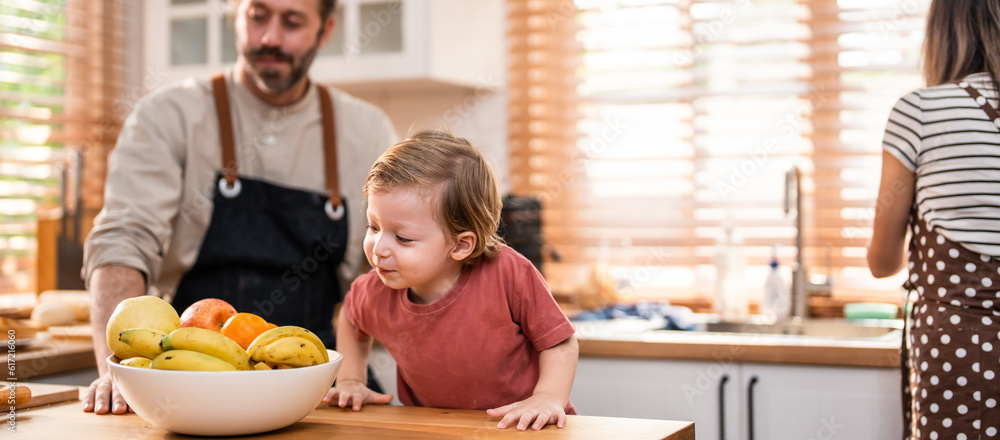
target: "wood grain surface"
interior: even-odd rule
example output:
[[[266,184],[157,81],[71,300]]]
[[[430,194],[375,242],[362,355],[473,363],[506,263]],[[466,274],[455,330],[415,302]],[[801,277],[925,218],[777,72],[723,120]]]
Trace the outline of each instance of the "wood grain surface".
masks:
[[[566,428],[560,429],[550,425],[538,432],[520,432],[514,429],[501,430],[496,428],[498,419],[489,417],[482,411],[460,410],[390,406],[367,406],[360,412],[322,405],[299,422],[283,429],[253,436],[255,438],[312,440],[317,439],[360,439],[383,440],[434,439],[503,439],[510,438],[595,440],[616,439],[648,439],[695,440],[694,424],[690,422],[582,416],[569,416]],[[25,410],[17,413],[15,430],[26,438],[63,438],[69,436],[75,439],[125,439],[136,440],[197,438],[170,433],[153,427],[134,414],[118,415],[98,415],[83,412],[79,401]]]

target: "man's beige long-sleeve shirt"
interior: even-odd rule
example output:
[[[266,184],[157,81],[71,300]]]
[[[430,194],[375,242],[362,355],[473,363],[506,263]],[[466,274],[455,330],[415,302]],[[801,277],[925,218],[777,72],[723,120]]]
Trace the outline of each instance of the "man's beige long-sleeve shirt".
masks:
[[[104,205],[86,242],[83,275],[87,281],[96,267],[118,263],[144,272],[148,285],[170,300],[182,276],[193,266],[213,212],[212,197],[222,162],[217,119],[210,81],[207,77],[187,80],[158,90],[143,98],[126,120],[110,160]],[[274,107],[254,96],[228,69],[226,73],[239,174],[289,188],[326,193],[319,94],[312,84],[303,98],[288,107]],[[348,208],[349,239],[344,262],[339,267],[342,290],[357,276],[364,257],[362,245],[367,223],[361,191],[367,172],[379,155],[397,140],[390,121],[380,109],[332,88],[337,132],[339,186]]]

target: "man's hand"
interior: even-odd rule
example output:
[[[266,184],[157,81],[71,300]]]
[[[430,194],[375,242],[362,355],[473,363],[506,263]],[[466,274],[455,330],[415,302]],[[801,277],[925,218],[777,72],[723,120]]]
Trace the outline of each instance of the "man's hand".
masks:
[[[99,376],[90,386],[83,400],[83,411],[105,414],[110,411],[114,414],[124,414],[129,410],[124,399],[114,385],[106,361],[107,357],[112,354],[107,343],[107,322],[118,303],[127,298],[143,295],[145,284],[143,274],[137,270],[126,266],[108,265],[96,268],[90,278],[89,288],[92,303],[91,314],[92,339]]]
[[[501,407],[487,410],[487,414],[492,417],[502,417],[497,426],[501,429],[505,429],[516,422],[518,431],[526,430],[530,425],[533,430],[539,430],[548,424],[554,424],[559,428],[565,427],[566,417],[565,409],[561,404],[561,399],[543,394],[535,394],[525,400],[506,405]]]
[[[351,403],[353,411],[360,411],[364,404],[387,404],[392,401],[393,396],[379,393],[372,391],[362,382],[351,380],[342,381],[338,380],[335,387],[330,389],[322,401],[331,406],[335,405],[343,408]]]
[[[87,391],[83,399],[83,411],[98,414],[106,414],[110,412],[113,414],[124,414],[130,410],[124,398],[118,390],[109,374],[105,374],[92,382]]]

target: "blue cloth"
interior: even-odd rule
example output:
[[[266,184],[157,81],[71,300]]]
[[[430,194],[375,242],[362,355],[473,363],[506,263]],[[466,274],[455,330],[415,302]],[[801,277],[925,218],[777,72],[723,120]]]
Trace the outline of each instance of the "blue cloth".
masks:
[[[688,307],[674,306],[665,301],[640,301],[633,304],[620,303],[581,312],[574,317],[573,321],[588,321],[630,318],[636,317],[649,320],[663,318],[667,323],[659,330],[683,330],[687,331],[694,330],[694,326],[690,318],[693,313]]]

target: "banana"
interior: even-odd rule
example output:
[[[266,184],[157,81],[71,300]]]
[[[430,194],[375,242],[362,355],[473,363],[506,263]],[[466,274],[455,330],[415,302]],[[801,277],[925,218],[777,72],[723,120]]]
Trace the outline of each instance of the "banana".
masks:
[[[119,341],[128,345],[134,350],[142,356],[151,359],[159,355],[163,350],[160,345],[161,340],[168,335],[164,332],[159,330],[147,328],[132,328],[123,330],[119,334]]]
[[[247,352],[235,341],[217,332],[197,327],[183,327],[173,331],[161,340],[161,347],[164,352],[172,350],[188,350],[203,353],[225,361],[231,364],[238,370],[253,370]]]
[[[150,367],[154,369],[173,370],[202,371],[236,371],[236,367],[226,361],[216,357],[200,352],[189,350],[176,349],[165,351],[152,360]]]
[[[307,329],[297,326],[287,325],[270,329],[258,335],[250,345],[246,351],[252,358],[257,350],[264,346],[286,337],[294,336],[303,338],[311,342],[321,353],[322,363],[329,362],[329,356],[326,348],[317,335]]]
[[[287,336],[269,343],[259,348],[255,353],[253,359],[255,361],[261,361],[277,365],[279,369],[283,366],[296,367],[305,367],[324,363],[323,356],[319,349],[313,342],[301,337],[295,336]]]
[[[254,365],[254,369],[257,370],[272,370],[273,368],[264,362],[256,362]]]
[[[151,363],[151,359],[139,356],[120,361],[119,364],[125,366],[140,368],[150,368]]]

